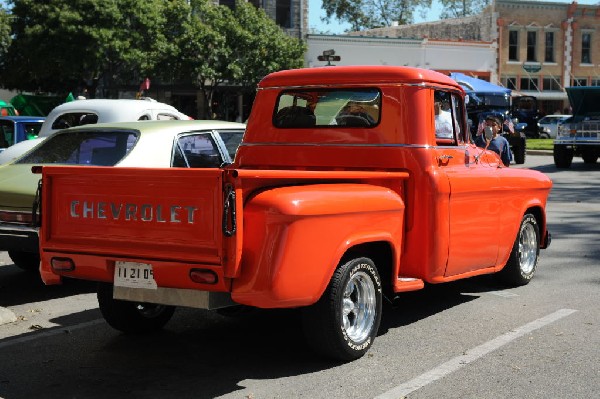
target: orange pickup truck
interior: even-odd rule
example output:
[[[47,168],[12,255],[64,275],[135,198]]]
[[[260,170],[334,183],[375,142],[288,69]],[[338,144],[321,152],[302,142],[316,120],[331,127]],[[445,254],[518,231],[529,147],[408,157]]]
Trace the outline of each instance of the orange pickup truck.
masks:
[[[370,348],[377,334],[384,300],[431,285],[494,272],[509,285],[526,285],[535,273],[540,249],[549,245],[545,208],[552,182],[538,171],[504,167],[497,154],[470,144],[463,89],[449,76],[409,67],[358,67],[330,67],[283,71],[266,76],[260,83],[245,135],[233,164],[217,169],[162,169],[43,166],[41,196],[42,224],[40,232],[41,274],[45,284],[57,284],[65,277],[99,281],[98,298],[101,313],[111,326],[125,332],[143,332],[164,327],[177,305],[211,309],[240,304],[262,308],[301,308],[304,331],[311,346],[321,354],[346,361],[359,358]],[[441,108],[452,117],[443,131],[438,130],[436,112]]]

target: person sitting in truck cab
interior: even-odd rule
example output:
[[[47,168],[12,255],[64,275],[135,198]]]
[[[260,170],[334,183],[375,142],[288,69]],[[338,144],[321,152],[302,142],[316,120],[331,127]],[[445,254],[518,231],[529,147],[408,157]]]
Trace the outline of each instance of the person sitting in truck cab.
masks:
[[[485,119],[484,129],[490,129],[492,138],[488,141],[482,131],[478,131],[477,135],[475,139],[475,143],[478,147],[491,150],[497,153],[505,166],[509,166],[512,159],[512,155],[508,141],[501,134],[503,124],[499,117],[492,115],[488,115]]]

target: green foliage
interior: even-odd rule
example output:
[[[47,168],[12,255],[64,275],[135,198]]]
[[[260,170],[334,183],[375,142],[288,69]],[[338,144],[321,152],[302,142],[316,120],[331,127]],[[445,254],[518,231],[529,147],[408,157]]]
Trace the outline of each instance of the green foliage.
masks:
[[[10,19],[10,15],[8,11],[1,6],[0,7],[0,60],[4,56],[10,44],[11,40]]]
[[[1,75],[4,86],[13,89],[65,93],[86,86],[93,95],[99,82],[109,85],[124,83],[152,69],[166,44],[162,28],[165,23],[163,13],[165,2],[160,0],[13,0],[12,14],[13,18],[12,31],[14,38],[3,61]]]
[[[432,0],[322,0],[322,5],[326,15],[323,19],[326,22],[330,22],[333,17],[341,22],[348,22],[351,26],[351,30],[355,31],[366,29],[389,26],[396,21],[399,25],[412,23],[414,18],[414,12],[419,9],[425,9],[431,7]]]
[[[175,43],[176,52],[160,64],[160,70],[169,73],[171,81],[192,81],[204,94],[204,116],[211,115],[212,96],[216,87],[224,83],[240,85],[240,89],[254,90],[254,86],[267,74],[281,69],[298,68],[303,66],[303,55],[306,48],[302,42],[289,36],[270,18],[261,10],[244,1],[238,1],[234,11],[224,6],[216,6],[209,0],[191,0],[188,9],[182,6],[170,10],[167,19],[172,26],[168,38]],[[164,68],[167,63],[170,68]]]
[[[441,19],[455,18],[464,17],[477,14],[481,12],[485,7],[491,4],[492,0],[440,0],[443,10],[440,16]]]
[[[12,0],[10,31],[8,17],[0,9],[0,56],[4,47],[8,49],[0,61],[0,81],[5,88],[38,92],[77,93],[86,88],[92,96],[98,87],[115,87],[122,84],[140,83],[147,76],[160,79],[166,82],[190,82],[204,93],[206,110],[209,116],[213,89],[222,84],[249,86],[253,90],[257,82],[268,73],[282,69],[302,67],[305,44],[289,36],[261,10],[244,1],[238,1],[234,11],[224,6],[216,6],[209,0]],[[101,94],[107,98],[115,94],[105,92]]]

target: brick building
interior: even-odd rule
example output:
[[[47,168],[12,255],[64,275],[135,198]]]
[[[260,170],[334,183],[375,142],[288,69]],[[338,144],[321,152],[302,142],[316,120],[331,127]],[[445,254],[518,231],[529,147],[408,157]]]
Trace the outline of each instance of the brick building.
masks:
[[[495,43],[496,61],[488,74],[471,73],[476,76],[507,87],[516,92],[537,97],[541,113],[561,112],[569,105],[564,86],[600,85],[600,6],[580,5],[576,1],[560,3],[542,1],[496,0],[479,15],[467,17],[417,24],[389,27],[349,33],[348,36],[368,36],[386,38],[427,38],[431,40],[457,40]]]

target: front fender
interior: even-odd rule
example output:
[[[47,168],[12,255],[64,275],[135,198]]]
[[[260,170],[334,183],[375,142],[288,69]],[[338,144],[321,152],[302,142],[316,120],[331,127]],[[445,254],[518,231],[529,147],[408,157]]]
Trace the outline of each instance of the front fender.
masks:
[[[241,273],[232,285],[232,299],[238,303],[267,308],[304,306],[312,304],[320,298],[341,258],[347,249],[355,244],[373,241],[390,241],[398,253],[401,246],[404,216],[404,202],[398,193],[386,187],[364,184],[341,183],[337,184],[320,184],[274,188],[261,192],[247,202],[244,208],[244,223]]]

